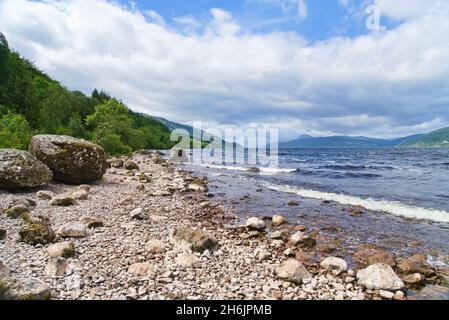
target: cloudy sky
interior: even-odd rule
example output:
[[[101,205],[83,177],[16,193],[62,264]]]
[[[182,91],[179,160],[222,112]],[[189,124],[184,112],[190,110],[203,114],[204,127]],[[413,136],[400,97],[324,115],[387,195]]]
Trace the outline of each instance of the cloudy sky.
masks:
[[[283,141],[301,134],[324,135],[340,134],[394,137],[419,132],[426,132],[449,125],[449,1],[445,0],[159,0],[134,1],[78,0],[52,1],[0,0],[0,29],[7,37],[12,47],[69,88],[89,93],[95,88],[102,89],[126,102],[132,109],[182,122],[203,121],[206,127],[234,126],[242,128],[262,125],[269,128],[278,128]],[[381,17],[377,26],[377,13]]]

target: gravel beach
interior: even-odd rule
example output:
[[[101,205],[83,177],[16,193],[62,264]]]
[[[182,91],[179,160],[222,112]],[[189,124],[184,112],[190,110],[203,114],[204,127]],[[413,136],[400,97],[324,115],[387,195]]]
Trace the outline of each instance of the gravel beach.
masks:
[[[290,225],[281,216],[273,217],[272,221],[255,218],[243,221],[218,203],[207,192],[207,181],[194,177],[164,159],[157,153],[144,152],[134,154],[132,158],[110,160],[111,166],[100,181],[90,185],[73,186],[52,182],[45,187],[20,193],[0,192],[0,206],[5,208],[24,199],[31,199],[28,218],[40,221],[55,232],[50,243],[33,245],[21,241],[21,229],[25,223],[21,217],[14,219],[4,214],[0,215],[0,230],[4,230],[4,239],[0,241],[0,278],[15,282],[16,293],[63,300],[79,299],[86,300],[102,300],[229,299],[282,299],[289,300],[322,299],[327,300],[406,299],[405,285],[392,269],[384,271],[380,267],[368,274],[350,270],[344,260],[332,256],[314,265],[302,265],[299,258],[315,240],[307,232],[307,226]]]

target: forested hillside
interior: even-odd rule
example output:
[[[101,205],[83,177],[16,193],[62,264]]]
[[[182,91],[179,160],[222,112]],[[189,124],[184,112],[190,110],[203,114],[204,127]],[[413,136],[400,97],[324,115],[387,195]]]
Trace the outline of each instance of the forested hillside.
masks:
[[[430,148],[439,147],[449,147],[449,127],[443,128],[432,132],[428,134],[406,142],[400,144],[400,147],[406,147],[413,148],[426,147]]]
[[[89,97],[78,91],[71,91],[36,68],[33,63],[21,57],[20,54],[10,49],[7,40],[4,35],[0,32],[0,148],[11,148],[26,149],[32,135],[40,133],[53,134],[64,134],[93,141],[103,146],[109,155],[126,154],[138,149],[166,149],[171,147],[169,130],[165,125],[151,118],[132,111],[120,101],[111,97],[106,93],[95,89]]]

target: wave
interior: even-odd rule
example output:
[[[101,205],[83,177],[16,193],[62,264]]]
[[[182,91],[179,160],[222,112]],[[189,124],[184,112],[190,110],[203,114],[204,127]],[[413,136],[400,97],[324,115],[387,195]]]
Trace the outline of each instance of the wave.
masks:
[[[319,167],[325,169],[341,170],[345,170],[354,171],[370,169],[373,170],[393,170],[396,168],[389,166],[369,165],[337,165],[333,164],[331,165],[327,165]]]
[[[428,220],[449,223],[449,212],[443,210],[431,209],[408,205],[397,201],[379,200],[367,198],[367,199],[346,195],[299,188],[290,186],[270,184],[267,183],[263,185],[270,190],[296,194],[303,197],[322,200],[331,201],[346,205],[360,206],[368,210],[389,213],[398,216],[423,220]]]
[[[284,168],[266,167],[252,167],[230,166],[222,165],[210,164],[200,164],[200,166],[203,166],[208,168],[224,170],[236,171],[251,172],[257,173],[258,172],[262,174],[269,174],[290,173],[299,172],[299,168],[293,169]]]

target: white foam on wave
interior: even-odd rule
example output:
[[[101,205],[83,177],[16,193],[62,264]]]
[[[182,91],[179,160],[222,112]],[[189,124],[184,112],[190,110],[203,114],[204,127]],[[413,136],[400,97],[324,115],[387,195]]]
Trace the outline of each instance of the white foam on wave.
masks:
[[[270,175],[282,173],[292,173],[297,171],[298,169],[277,168],[273,167],[253,167],[259,169],[260,173]],[[222,165],[210,164],[202,164],[200,165],[208,168],[224,170],[248,172],[251,167],[231,166]]]
[[[431,209],[408,205],[397,201],[378,200],[369,198],[366,199],[348,195],[325,192],[318,191],[289,186],[285,186],[270,184],[265,184],[266,187],[272,190],[296,194],[303,197],[308,198],[331,201],[346,205],[360,206],[368,210],[383,212],[407,218],[411,218],[423,220],[432,220],[432,221],[449,223],[449,212],[443,210]]]

